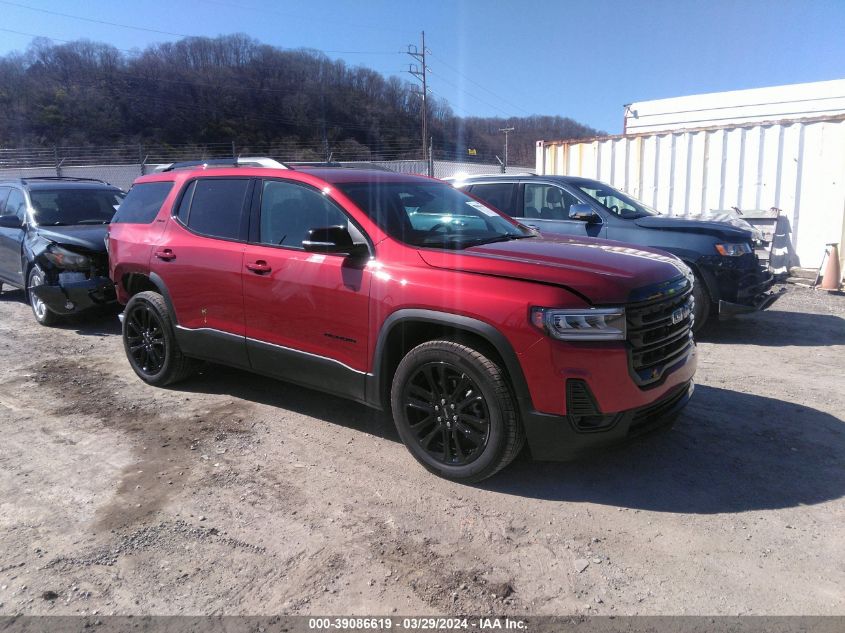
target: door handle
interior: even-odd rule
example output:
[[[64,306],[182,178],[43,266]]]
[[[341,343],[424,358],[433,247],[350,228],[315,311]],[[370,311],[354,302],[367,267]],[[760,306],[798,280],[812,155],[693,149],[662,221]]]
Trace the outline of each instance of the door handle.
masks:
[[[169,261],[174,260],[176,256],[171,249],[167,248],[166,249],[155,251],[154,255],[158,258],[165,261]]]
[[[252,263],[247,263],[246,266],[247,269],[257,274],[263,274],[271,272],[272,270],[271,266],[268,265],[266,261],[262,260],[257,261]]]

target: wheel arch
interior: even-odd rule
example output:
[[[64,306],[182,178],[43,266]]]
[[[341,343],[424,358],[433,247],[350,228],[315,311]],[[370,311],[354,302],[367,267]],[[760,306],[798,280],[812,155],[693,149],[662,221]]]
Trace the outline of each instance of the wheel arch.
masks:
[[[702,280],[706,291],[712,303],[717,303],[721,297],[715,275],[710,271],[697,265],[695,262],[687,260],[683,260],[685,264],[691,268],[697,279]]]
[[[471,317],[423,309],[402,309],[391,314],[383,323],[378,336],[373,359],[373,370],[367,381],[366,398],[370,405],[385,410],[389,409],[390,384],[400,361],[410,349],[426,341],[442,339],[468,344],[483,353],[492,355],[494,360],[500,361],[508,373],[508,379],[521,408],[530,407],[530,395],[522,369],[516,354],[505,336],[490,324]]]
[[[176,322],[176,315],[170,295],[164,280],[154,272],[147,274],[139,272],[127,272],[121,278],[121,286],[125,291],[127,296],[127,300],[140,292],[147,291],[153,291],[159,293],[163,298],[175,324]]]

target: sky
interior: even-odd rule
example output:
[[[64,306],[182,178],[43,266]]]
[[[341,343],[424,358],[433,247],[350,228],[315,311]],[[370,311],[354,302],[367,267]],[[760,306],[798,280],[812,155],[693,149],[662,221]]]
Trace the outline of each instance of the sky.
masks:
[[[420,47],[420,32],[425,30],[430,86],[433,95],[447,100],[457,115],[489,116],[562,115],[609,133],[621,133],[624,103],[718,91],[845,78],[845,0],[786,1],[726,0],[627,0],[570,1],[436,0],[313,0],[306,2],[255,0],[146,0],[137,3],[123,0],[0,0],[0,54],[25,50],[35,35],[60,41],[87,38],[130,51],[186,35],[209,36],[242,32],[264,43],[286,48],[311,48],[325,51],[329,57],[412,80],[406,71],[413,60],[404,53],[410,43]]]

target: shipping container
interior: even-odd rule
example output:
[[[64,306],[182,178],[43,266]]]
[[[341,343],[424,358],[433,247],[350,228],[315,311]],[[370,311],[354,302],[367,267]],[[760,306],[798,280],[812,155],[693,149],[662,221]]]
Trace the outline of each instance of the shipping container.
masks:
[[[782,210],[772,253],[772,267],[779,272],[793,266],[818,267],[829,242],[839,242],[845,241],[845,113],[774,121],[753,121],[674,130],[648,131],[576,141],[538,141],[536,151],[536,169],[539,174],[580,176],[598,179],[619,188],[663,213],[678,216],[691,216],[734,208],[750,211],[778,208]]]

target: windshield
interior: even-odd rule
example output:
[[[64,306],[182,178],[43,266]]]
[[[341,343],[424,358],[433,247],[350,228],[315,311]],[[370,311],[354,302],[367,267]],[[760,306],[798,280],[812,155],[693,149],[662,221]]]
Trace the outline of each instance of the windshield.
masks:
[[[46,226],[79,225],[84,224],[108,224],[124,196],[122,192],[112,189],[83,189],[56,189],[34,190],[30,192],[35,223],[39,225]]]
[[[592,198],[613,214],[625,219],[634,219],[647,216],[660,215],[657,211],[617,190],[603,183],[596,181],[578,181],[581,183],[575,185],[578,189]]]
[[[342,183],[336,186],[344,193],[387,233],[396,239],[414,246],[460,249],[475,245],[535,236],[533,232],[516,225],[496,211],[445,183],[410,182]]]

